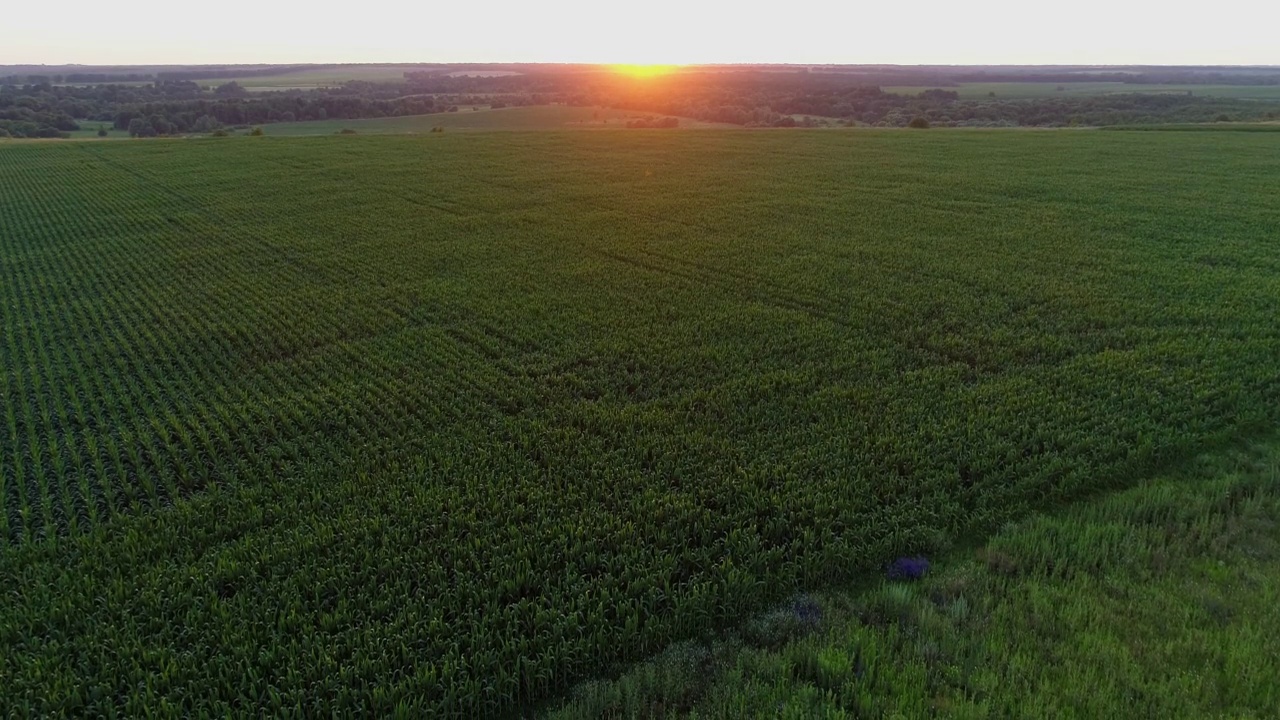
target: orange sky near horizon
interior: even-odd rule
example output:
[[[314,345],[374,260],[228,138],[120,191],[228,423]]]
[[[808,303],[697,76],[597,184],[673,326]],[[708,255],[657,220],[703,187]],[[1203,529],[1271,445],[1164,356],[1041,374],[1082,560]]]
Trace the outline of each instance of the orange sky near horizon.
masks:
[[[185,7],[161,0],[135,0],[122,9],[89,0],[63,0],[54,16],[36,3],[20,3],[4,12],[0,64],[376,63],[381,62],[583,62],[613,64],[772,63],[1011,64],[1280,64],[1280,44],[1273,39],[1280,3],[1257,0],[1223,0],[1210,4],[1175,1],[1079,0],[1066,4],[1034,4],[1019,0],[920,0],[898,3],[762,3],[749,0],[642,0],[636,3],[566,0],[442,4],[379,0],[355,3],[326,0],[304,3],[265,0],[247,5]]]

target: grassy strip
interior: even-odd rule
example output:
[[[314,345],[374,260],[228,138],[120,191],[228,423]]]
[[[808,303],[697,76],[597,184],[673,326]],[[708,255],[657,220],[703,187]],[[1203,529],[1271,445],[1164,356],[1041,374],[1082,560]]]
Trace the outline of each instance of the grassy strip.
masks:
[[[273,136],[302,136],[339,134],[344,129],[360,134],[414,134],[431,133],[434,127],[449,131],[488,131],[503,130],[526,131],[592,129],[625,129],[628,120],[656,117],[654,113],[602,108],[553,105],[493,108],[485,106],[464,106],[457,112],[439,112],[423,115],[357,119],[337,119],[270,124],[265,127],[266,134]],[[680,118],[680,128],[708,128],[741,129],[741,126]]]
[[[1241,132],[1280,132],[1280,123],[1232,123],[1220,122],[1218,123],[1187,123],[1136,125],[1123,125],[1105,126],[1100,129],[1106,130],[1147,131],[1218,131]]]
[[[885,580],[869,588],[799,598],[786,607],[750,623],[737,634],[710,642],[682,644],[614,681],[585,684],[552,717],[920,717],[937,714],[953,717],[1262,717],[1280,705],[1280,615],[1274,612],[1280,593],[1280,440],[1201,458],[1180,472],[1160,477],[1135,488],[1006,527],[976,552],[956,550],[918,584]]]

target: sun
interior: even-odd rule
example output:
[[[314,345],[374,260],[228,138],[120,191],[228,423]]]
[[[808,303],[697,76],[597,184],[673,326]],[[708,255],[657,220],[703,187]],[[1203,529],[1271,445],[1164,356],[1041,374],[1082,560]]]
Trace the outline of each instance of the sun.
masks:
[[[669,74],[676,71],[680,66],[672,64],[615,64],[610,66],[613,71],[633,78],[644,79],[652,78]]]

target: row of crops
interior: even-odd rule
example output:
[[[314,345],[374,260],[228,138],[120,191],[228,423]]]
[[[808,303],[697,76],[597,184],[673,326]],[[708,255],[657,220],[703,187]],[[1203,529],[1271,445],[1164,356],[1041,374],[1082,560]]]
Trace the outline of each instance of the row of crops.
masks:
[[[1045,505],[1116,485],[1187,454],[1275,424],[1280,400],[1280,267],[1276,159],[1250,134],[527,133],[523,134],[0,146],[0,352],[5,414],[0,439],[0,705],[2,714],[375,714],[493,716],[526,710],[574,682],[718,625],[735,622],[796,590],[843,581],[899,552],[925,551]]]

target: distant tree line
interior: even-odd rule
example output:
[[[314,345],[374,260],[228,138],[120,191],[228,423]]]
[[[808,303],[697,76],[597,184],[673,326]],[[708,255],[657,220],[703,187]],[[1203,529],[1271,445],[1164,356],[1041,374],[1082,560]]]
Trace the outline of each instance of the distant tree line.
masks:
[[[1280,102],[1194,95],[1186,92],[1154,93],[1115,93],[1024,99],[995,98],[962,99],[956,91],[934,88],[913,94],[889,93],[878,86],[854,84],[833,74],[743,71],[735,73],[683,73],[657,81],[638,82],[624,78],[597,84],[572,99],[579,103],[743,125],[787,127],[814,123],[818,117],[842,124],[905,127],[915,118],[922,118],[934,127],[965,126],[1097,126],[1123,124],[1207,122],[1218,120],[1266,120],[1280,118]]]
[[[942,86],[974,82],[1029,82],[1044,83],[1103,82],[1154,84],[1280,85],[1280,68],[1273,66],[1109,66],[966,66],[824,65],[737,65],[733,66],[703,66],[700,71],[764,72],[776,75],[809,75],[811,80],[833,78],[862,85],[899,86]],[[339,64],[217,65],[123,67],[103,66],[0,66],[0,84],[92,84],[165,80],[207,80],[287,75],[292,72],[324,70],[340,76],[345,68],[360,67]],[[430,80],[466,85],[469,81],[498,79],[478,77],[496,71],[506,71],[544,83],[563,83],[600,70],[595,66],[576,64],[543,64],[477,64],[429,65],[405,64],[403,75],[409,83]],[[445,92],[468,91],[457,86]]]
[[[233,81],[206,88],[193,79],[229,71],[220,67],[165,71],[150,83],[69,85],[48,81],[0,84],[0,137],[64,137],[85,122],[105,124],[139,137],[213,132],[223,128],[309,120],[374,118],[446,112],[460,106],[506,106],[554,103],[606,107],[740,125],[785,127],[836,124],[903,127],[918,117],[933,127],[966,126],[1088,126],[1276,119],[1280,102],[1203,96],[1193,93],[1066,95],[1032,99],[983,98],[964,99],[944,85],[965,80],[995,81],[1015,77],[1026,82],[1063,77],[1061,73],[937,68],[762,68],[698,70],[639,80],[597,68],[557,66],[497,77],[454,76],[442,71],[406,72],[400,83],[349,82],[337,88],[251,92]],[[1148,73],[1113,73],[1118,77],[1186,81],[1199,78],[1260,81],[1271,76],[1262,71],[1159,70]],[[945,87],[912,94],[886,93],[885,82],[918,83],[931,79]],[[238,73],[281,73],[281,67],[238,69]],[[1083,78],[1092,81],[1110,74],[1095,73]]]
[[[107,84],[88,86],[60,86],[49,83],[0,86],[0,137],[60,137],[80,128],[80,121],[105,123],[139,137],[210,132],[223,127],[312,120],[374,118],[443,112],[461,105],[520,105],[551,101],[537,94],[437,94],[420,92],[406,84],[349,83],[340,88],[297,91],[250,93],[234,81],[207,89],[190,80],[162,80],[144,85]]]
[[[934,77],[941,81],[920,83],[915,76],[907,75],[912,82],[884,82],[885,85],[911,85],[930,84],[942,86],[955,85],[961,83],[985,83],[1008,82],[1068,84],[1082,82],[1111,82],[1129,84],[1228,85],[1280,85],[1280,71],[1273,69],[1262,69],[1251,71],[1238,69],[1228,72],[1216,69],[1169,68],[1165,69],[1147,69],[1140,71],[1095,71],[1084,74],[1078,71],[1015,72],[986,70],[962,70],[949,72],[935,73]]]
[[[0,85],[77,84],[130,83],[155,81],[156,76],[151,73],[120,72],[114,73],[96,72],[53,74],[13,74],[0,76]]]
[[[338,67],[330,65],[310,65],[224,66],[196,66],[185,68],[163,70],[156,73],[156,80],[207,80],[232,77],[241,78],[248,78],[274,76],[305,70],[320,70]]]

